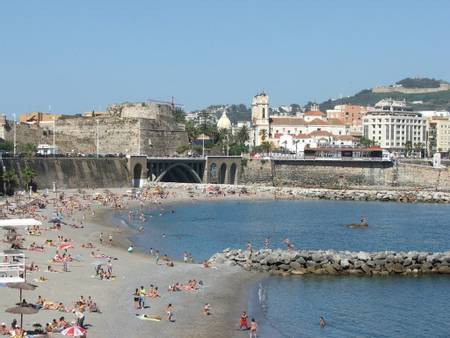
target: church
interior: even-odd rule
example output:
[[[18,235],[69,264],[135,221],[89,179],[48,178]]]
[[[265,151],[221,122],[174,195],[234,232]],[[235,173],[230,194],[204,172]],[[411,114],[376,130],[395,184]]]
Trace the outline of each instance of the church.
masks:
[[[300,112],[295,115],[271,115],[269,107],[269,96],[264,92],[254,96],[252,100],[251,112],[252,112],[251,118],[252,126],[250,138],[252,147],[258,147],[264,142],[270,142],[277,148],[283,148],[291,152],[298,152],[303,151],[304,147],[331,146],[353,146],[357,140],[351,135],[351,126],[347,124],[343,120],[336,118],[328,117],[326,113],[320,111],[318,105],[313,105],[309,111],[304,112]]]

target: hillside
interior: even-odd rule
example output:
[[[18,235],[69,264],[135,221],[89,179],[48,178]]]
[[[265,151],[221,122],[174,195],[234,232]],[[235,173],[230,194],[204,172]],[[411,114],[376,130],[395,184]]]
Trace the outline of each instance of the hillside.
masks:
[[[372,92],[372,89],[365,89],[352,96],[340,99],[332,100],[328,100],[320,104],[321,110],[332,109],[335,105],[342,104],[369,105],[373,106],[377,102],[384,98],[392,98],[396,100],[405,100],[416,110],[450,110],[450,90],[427,93],[414,93],[410,94],[394,92],[386,93],[376,93]],[[447,83],[443,81],[423,78],[417,79],[406,78],[396,83],[401,84],[405,87],[412,88],[433,88],[438,83]],[[429,87],[425,87],[426,84]]]

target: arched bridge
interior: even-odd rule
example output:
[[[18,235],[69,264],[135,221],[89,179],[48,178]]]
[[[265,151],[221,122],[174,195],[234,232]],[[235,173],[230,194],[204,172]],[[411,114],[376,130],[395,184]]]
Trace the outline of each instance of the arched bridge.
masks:
[[[129,160],[129,172],[131,177],[132,185],[136,187],[142,186],[146,181],[165,182],[196,183],[238,184],[238,177],[241,164],[241,156],[210,156],[203,158],[187,158],[131,156]]]

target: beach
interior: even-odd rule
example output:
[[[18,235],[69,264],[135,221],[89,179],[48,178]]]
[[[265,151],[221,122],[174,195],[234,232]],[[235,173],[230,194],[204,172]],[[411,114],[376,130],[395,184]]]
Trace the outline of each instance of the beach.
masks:
[[[82,295],[85,299],[90,295],[102,313],[92,313],[86,310],[87,337],[205,337],[213,335],[217,337],[246,337],[248,333],[237,330],[240,314],[247,309],[247,293],[249,285],[262,278],[262,274],[246,272],[237,267],[222,265],[216,267],[204,268],[202,264],[182,263],[180,257],[173,257],[174,266],[170,267],[163,263],[157,265],[155,258],[141,252],[128,253],[126,249],[129,243],[127,239],[133,232],[122,224],[113,224],[111,205],[126,193],[126,189],[112,189],[106,193],[99,191],[88,191],[84,195],[83,207],[75,202],[83,200],[80,193],[76,191],[64,191],[64,197],[58,203],[56,208],[66,210],[70,215],[65,215],[63,221],[68,224],[83,225],[82,229],[63,224],[60,230],[44,230],[40,236],[25,235],[24,247],[28,248],[32,242],[44,246],[43,252],[25,251],[27,264],[33,263],[39,266],[39,271],[27,271],[27,282],[39,285],[35,291],[24,291],[23,298],[30,303],[35,303],[39,295],[47,301],[57,303],[62,302],[69,312],[40,309],[39,314],[24,316],[24,328],[29,330],[34,322],[43,325],[63,316],[68,323],[74,320],[74,315],[70,310]],[[14,318],[19,319],[19,316],[5,313],[5,309],[12,306],[19,301],[19,291],[5,287],[0,289],[0,321],[9,325]],[[68,263],[68,272],[62,272],[64,264],[51,262],[58,247],[43,244],[50,238],[54,243],[61,235],[74,246],[67,251],[75,260]],[[158,207],[168,203],[193,198],[187,191],[179,191],[155,200],[134,200],[126,198],[128,204],[122,208],[151,205]],[[134,309],[133,292],[142,285],[147,290],[151,284],[158,287],[161,297],[156,299],[145,297],[147,308],[140,310]],[[96,262],[101,255],[110,256],[114,278],[101,280],[95,274]],[[168,292],[168,286],[177,282],[186,283],[193,279],[202,282],[198,290],[190,291]],[[54,204],[48,199],[45,209],[38,210],[31,214],[45,220],[42,227],[50,227],[48,222],[55,210]],[[164,320],[158,321],[139,320],[135,314],[143,314],[161,316]],[[174,323],[165,319],[165,309],[170,302],[174,309]],[[91,198],[102,194],[110,196],[111,201],[103,200],[102,205]],[[203,306],[207,303],[211,306],[211,316],[203,315]],[[83,248],[82,244],[92,243],[94,248]],[[61,272],[46,272],[48,266]],[[99,234],[103,232],[103,244],[99,243]],[[112,246],[108,242],[108,236],[112,234]],[[73,201],[66,203],[65,209],[61,207],[64,201]],[[1,248],[6,249],[8,244],[3,243]],[[213,198],[228,198],[224,196],[217,196]]]

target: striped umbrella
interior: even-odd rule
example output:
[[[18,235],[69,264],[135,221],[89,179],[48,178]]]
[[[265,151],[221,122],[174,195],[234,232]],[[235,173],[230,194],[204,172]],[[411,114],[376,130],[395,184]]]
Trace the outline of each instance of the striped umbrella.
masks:
[[[85,335],[86,331],[84,328],[75,325],[67,328],[62,331],[61,332],[62,335],[66,336],[77,337]]]

